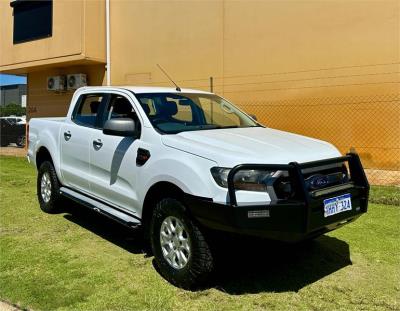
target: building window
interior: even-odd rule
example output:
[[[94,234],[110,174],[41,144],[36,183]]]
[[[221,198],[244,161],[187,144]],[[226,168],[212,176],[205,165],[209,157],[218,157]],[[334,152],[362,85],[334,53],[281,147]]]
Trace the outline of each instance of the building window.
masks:
[[[13,9],[14,22],[13,31],[13,43],[15,44],[34,40],[43,38],[52,37],[52,0],[43,0],[39,1],[25,0],[15,0],[10,3],[10,5]]]

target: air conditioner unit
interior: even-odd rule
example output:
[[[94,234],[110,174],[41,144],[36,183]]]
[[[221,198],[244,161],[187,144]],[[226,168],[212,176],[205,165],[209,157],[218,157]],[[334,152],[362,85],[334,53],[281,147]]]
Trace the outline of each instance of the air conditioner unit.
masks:
[[[47,78],[47,90],[50,91],[64,91],[66,85],[65,76],[59,75],[61,76],[51,76]]]
[[[87,83],[86,74],[81,74],[81,73],[79,74],[73,74],[67,75],[67,89],[70,90],[75,90],[79,88],[87,85]]]

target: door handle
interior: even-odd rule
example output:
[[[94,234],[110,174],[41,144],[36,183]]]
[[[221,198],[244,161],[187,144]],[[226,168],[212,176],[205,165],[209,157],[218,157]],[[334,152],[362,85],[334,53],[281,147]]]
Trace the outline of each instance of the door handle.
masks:
[[[65,133],[64,131],[64,138],[67,142],[71,137],[72,136],[70,131],[66,131]]]
[[[99,150],[103,145],[103,141],[102,143],[101,139],[98,139],[93,141],[93,146],[95,150]]]

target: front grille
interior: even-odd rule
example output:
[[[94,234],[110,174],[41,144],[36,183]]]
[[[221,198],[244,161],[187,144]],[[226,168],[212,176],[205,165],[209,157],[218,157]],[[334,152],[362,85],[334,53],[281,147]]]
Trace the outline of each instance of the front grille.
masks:
[[[312,202],[311,198],[325,194],[339,191],[341,189],[357,188],[362,190],[368,197],[369,185],[359,157],[356,153],[348,153],[346,156],[314,161],[301,163],[292,162],[287,164],[241,164],[234,167],[230,170],[227,179],[229,199],[231,206],[238,206],[236,196],[235,181],[234,183],[235,176],[239,171],[248,170],[257,170],[272,171],[276,172],[267,184],[267,190],[270,195],[272,201],[288,200],[309,204]],[[277,204],[285,204],[289,202],[277,202]],[[320,179],[322,174],[322,180]]]
[[[330,187],[335,186],[349,182],[349,176],[347,168],[344,164],[343,166],[317,167],[301,171],[305,182],[306,190],[309,192]],[[282,174],[274,183],[274,187],[275,193],[278,199],[290,199],[296,196],[292,182],[288,174]]]
[[[319,170],[316,172],[308,173],[303,175],[305,179],[306,189],[309,191],[317,190],[346,183],[349,181],[349,178],[346,166],[337,167],[323,170]]]

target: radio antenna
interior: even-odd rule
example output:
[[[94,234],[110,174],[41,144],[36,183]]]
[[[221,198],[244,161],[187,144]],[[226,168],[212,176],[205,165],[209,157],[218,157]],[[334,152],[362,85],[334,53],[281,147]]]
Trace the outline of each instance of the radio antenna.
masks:
[[[168,74],[161,66],[160,64],[157,64],[158,67],[171,82],[175,85],[176,89],[176,91],[182,92],[181,91],[181,89],[173,80]]]

